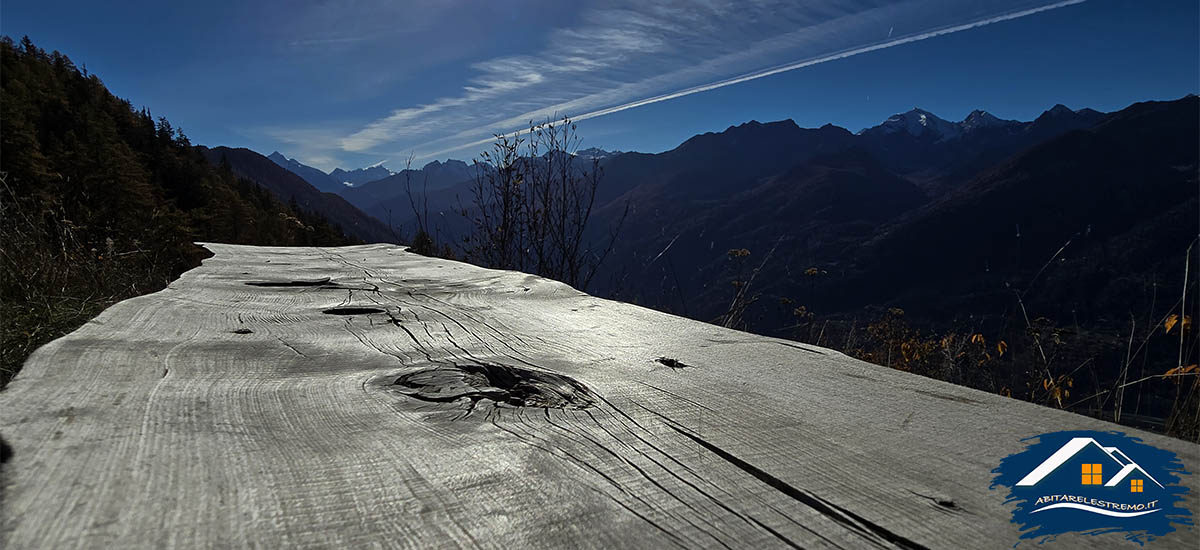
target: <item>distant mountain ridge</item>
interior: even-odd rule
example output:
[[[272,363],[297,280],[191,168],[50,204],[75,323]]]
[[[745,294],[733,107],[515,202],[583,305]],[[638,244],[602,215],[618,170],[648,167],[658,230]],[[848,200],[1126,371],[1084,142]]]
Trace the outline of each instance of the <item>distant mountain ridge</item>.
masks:
[[[227,161],[235,174],[250,180],[267,190],[284,202],[294,202],[299,208],[322,215],[340,227],[346,234],[366,242],[391,242],[396,239],[388,227],[379,220],[363,213],[337,194],[321,191],[301,177],[274,160],[248,149],[221,147],[206,148],[198,147],[212,164],[217,165]]]
[[[341,168],[336,168],[327,175],[331,178],[346,187],[355,187],[386,178],[392,175],[392,172],[380,164],[370,167],[351,170],[348,171]]]
[[[935,204],[907,215],[858,249],[855,262],[865,270],[855,292],[872,295],[867,300],[900,299],[907,303],[939,304],[944,310],[999,307],[1012,297],[1004,282],[1021,287],[1069,240],[1068,250],[1055,260],[1059,269],[1047,270],[1025,300],[1039,302],[1048,314],[1091,320],[1138,306],[1116,288],[1115,272],[1123,279],[1175,277],[1173,253],[1180,253],[1196,235],[1199,102],[1194,96],[1174,101],[1139,103],[1106,116],[1090,129],[1062,133],[979,171],[970,180]],[[876,281],[868,293],[861,292],[861,281]],[[945,250],[954,250],[953,262],[946,259]],[[939,247],[928,247],[929,238],[938,241]]]
[[[318,169],[301,163],[294,159],[288,158],[276,151],[266,157],[278,165],[288,170],[302,178],[314,187],[323,192],[338,192],[345,186],[341,183]]]
[[[893,115],[879,125],[861,130],[856,135],[869,136],[887,135],[903,132],[913,137],[929,136],[939,141],[951,140],[965,136],[973,132],[985,129],[1003,128],[1010,132],[1025,128],[1031,125],[1056,120],[1063,124],[1084,124],[1097,121],[1104,114],[1086,107],[1077,111],[1058,103],[1033,121],[1025,122],[1001,119],[983,110],[975,109],[961,121],[957,122],[948,121],[918,107],[906,112]]]
[[[889,148],[884,142],[892,135],[903,139],[912,138],[939,143],[970,137],[979,133],[989,133],[984,139],[995,139],[997,135],[1010,135],[1025,132],[1035,134],[1034,139],[1088,126],[1098,121],[1104,114],[1089,108],[1073,110],[1061,104],[1057,104],[1032,121],[1025,122],[999,118],[984,110],[974,109],[962,121],[952,122],[918,107],[906,112],[894,114],[876,126],[864,128],[853,134],[867,140],[866,148],[879,150]],[[268,158],[299,175],[323,191],[342,193],[347,187],[355,188],[401,174],[407,171],[394,172],[379,164],[364,168],[348,170],[339,167],[328,173],[286,157],[276,150]],[[470,164],[461,160],[449,159],[443,163],[436,160],[413,172],[423,174],[428,170],[431,178],[441,182],[467,177]],[[582,159],[607,161],[628,153],[618,150],[610,151],[594,147],[577,150],[574,155]],[[773,122],[761,123],[755,120],[728,128],[726,132],[735,128],[763,126],[770,128],[780,124],[788,124],[800,128],[790,119]],[[693,141],[716,133],[710,132],[686,140],[677,149]],[[453,175],[434,175],[433,171],[450,170]],[[827,124],[819,129],[845,129],[832,124]],[[379,193],[377,188],[375,195],[392,196],[388,193]],[[339,185],[330,186],[329,180]],[[440,184],[436,188],[447,187]]]
[[[930,134],[940,140],[945,140],[957,138],[963,133],[966,121],[959,123],[949,122],[927,111],[917,108],[907,112],[894,115],[878,126],[860,131],[858,135],[885,134],[891,134],[899,132],[904,132],[913,137],[920,137]],[[975,120],[991,120],[985,118],[986,113],[981,111],[975,111],[981,113]]]
[[[942,187],[935,194],[962,183],[979,167],[988,165],[1029,146],[1069,131],[1087,128],[1099,122],[1104,115],[1091,109],[1072,110],[1057,104],[1032,121],[1025,122],[999,119],[982,110],[975,110],[959,122],[949,122],[921,109],[915,109],[891,117],[880,125],[860,131],[856,136],[860,138],[861,144],[893,171],[911,178],[924,187]]]
[[[645,184],[664,185],[664,179],[689,178],[695,182],[715,181],[720,173],[725,181],[752,179],[772,174],[813,156],[860,147],[878,159],[888,170],[909,178],[920,187],[936,195],[963,182],[976,170],[1033,144],[1068,131],[1085,128],[1097,123],[1104,114],[1091,109],[1072,110],[1057,104],[1032,121],[1005,120],[978,108],[956,123],[919,108],[893,115],[877,125],[854,133],[833,124],[811,129],[800,128],[792,119],[764,123],[754,120],[727,128],[724,132],[711,132],[693,136],[672,150],[657,154],[611,151],[593,147],[574,152],[578,158],[601,161],[608,181],[597,200],[609,199]],[[392,217],[411,210],[405,185],[409,181],[415,190],[427,185],[427,191],[446,198],[445,190],[458,189],[457,195],[465,197],[466,185],[474,176],[471,164],[454,159],[431,162],[420,169],[390,172],[380,166],[349,171],[338,168],[328,175],[342,184],[333,190],[364,211],[378,217]],[[704,185],[691,185],[686,192],[706,192]],[[731,157],[738,159],[736,167],[718,161]],[[665,171],[643,165],[645,160],[651,159]]]
[[[405,169],[395,173],[380,165],[352,170],[336,168],[328,174],[275,151],[266,157],[278,165],[301,177],[321,191],[336,193],[344,197],[358,208],[383,218],[392,205],[381,204],[406,194],[406,184],[411,184],[415,190],[425,189],[435,191],[450,188],[475,178],[474,165],[454,158],[443,161],[434,160],[417,169]],[[621,155],[622,151],[609,151],[594,147],[577,151],[575,155],[581,159],[602,161]]]
[[[418,169],[406,169],[378,180],[372,181],[353,188],[344,187],[339,194],[360,209],[382,219],[386,219],[396,214],[411,215],[411,205],[408,199],[408,190],[410,186],[413,191],[419,193],[433,192],[451,188],[457,185],[464,186],[475,177],[475,168],[462,161],[452,160],[441,162],[435,160]]]
[[[592,147],[576,151],[575,155],[581,158],[592,160],[590,159],[602,160],[622,154],[620,150],[609,151],[594,147]]]
[[[1063,133],[1092,126],[1106,115],[1090,109],[1073,110],[1057,104],[1032,121],[1003,120],[982,110],[974,110],[959,122],[949,122],[921,108],[894,115],[878,125],[855,133],[830,123],[818,128],[800,128],[792,119],[764,123],[753,120],[724,130],[692,136],[670,151],[654,154],[587,149],[576,152],[579,158],[599,160],[605,177],[596,199],[597,211],[617,198],[677,197],[686,200],[701,197],[717,197],[754,186],[758,180],[775,175],[809,159],[857,148],[872,156],[886,171],[906,178],[931,197],[940,196],[965,183],[976,173],[1023,149]],[[357,188],[341,190],[340,194],[364,211],[393,223],[412,224],[412,210],[402,173]],[[449,179],[430,178],[427,195],[430,210],[453,213],[459,203],[469,203],[471,174],[456,183]],[[422,198],[423,171],[413,171],[409,176],[415,194]]]

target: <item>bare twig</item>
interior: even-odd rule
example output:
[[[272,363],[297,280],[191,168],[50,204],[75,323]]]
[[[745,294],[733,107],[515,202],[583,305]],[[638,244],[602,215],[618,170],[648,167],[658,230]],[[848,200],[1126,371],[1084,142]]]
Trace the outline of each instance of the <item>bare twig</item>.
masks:
[[[1184,336],[1185,332],[1183,324],[1187,312],[1186,305],[1186,299],[1188,283],[1190,263],[1190,253],[1195,241],[1187,247],[1185,254],[1185,265],[1180,304],[1180,340],[1177,367],[1183,367]]]

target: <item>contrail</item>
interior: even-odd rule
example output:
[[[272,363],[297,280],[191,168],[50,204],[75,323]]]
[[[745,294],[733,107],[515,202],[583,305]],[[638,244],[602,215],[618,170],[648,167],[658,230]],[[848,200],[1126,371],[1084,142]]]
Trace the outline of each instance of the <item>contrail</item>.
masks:
[[[1082,3],[1087,0],[1065,0],[1059,2],[992,17],[968,23],[949,26],[917,34],[886,41],[778,66],[707,84],[697,86],[686,89],[570,117],[577,121],[606,115],[637,107],[716,89],[802,68],[814,65],[922,40],[1023,17],[1045,11]]]
[[[1087,0],[1063,0],[1042,6],[1007,13],[965,23],[947,26],[916,34],[902,37],[777,66],[706,84],[700,85],[669,93],[633,101],[619,105],[570,116],[573,121],[581,121],[651,104],[670,100],[698,93],[717,89],[831,61],[843,59],[862,54],[997,23],[1020,18],[1042,12],[1083,3]],[[428,155],[434,156],[492,142],[495,138],[486,138],[443,150]],[[503,135],[510,137],[518,134],[523,130],[517,130]]]

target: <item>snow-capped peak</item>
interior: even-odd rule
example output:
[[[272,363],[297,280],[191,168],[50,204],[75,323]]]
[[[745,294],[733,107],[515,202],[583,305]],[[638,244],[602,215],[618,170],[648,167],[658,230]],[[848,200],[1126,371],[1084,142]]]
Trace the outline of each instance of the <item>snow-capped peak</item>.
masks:
[[[920,108],[915,108],[907,112],[893,115],[876,127],[863,129],[858,134],[863,135],[895,134],[903,132],[914,137],[931,137],[938,141],[946,141],[958,138],[964,134],[983,128],[1000,127],[1020,123],[1010,120],[1001,119],[985,111],[977,109],[968,114],[961,122],[950,122]]]
[[[938,136],[942,140],[952,139],[961,133],[961,129],[957,124],[944,120],[929,112],[919,108],[915,108],[905,113],[893,115],[878,127],[885,133],[894,133],[903,131],[913,136],[922,136],[928,133]]]
[[[606,151],[599,148],[594,147],[576,151],[575,156],[586,159],[594,159],[601,160],[621,153],[621,151]]]
[[[964,131],[970,131],[982,128],[1000,126],[1010,122],[998,118],[985,111],[977,109],[971,112],[960,124]]]

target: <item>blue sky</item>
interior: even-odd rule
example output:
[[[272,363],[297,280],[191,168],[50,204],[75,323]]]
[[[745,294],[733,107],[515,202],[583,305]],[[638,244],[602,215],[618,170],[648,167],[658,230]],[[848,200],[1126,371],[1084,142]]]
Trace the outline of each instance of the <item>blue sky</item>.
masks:
[[[578,117],[585,146],[654,152],[670,149],[690,136],[750,120],[792,119],[809,128],[832,123],[857,131],[917,105],[953,121],[980,107],[1002,118],[1030,120],[1055,103],[1111,111],[1145,99],[1172,99],[1200,90],[1200,11],[1195,0],[1089,1],[1007,0],[955,1],[815,0],[804,2],[769,0],[661,2],[455,1],[127,2],[109,3],[42,0],[38,2],[6,2],[0,12],[0,32],[15,38],[27,34],[42,48],[61,51],[102,78],[113,92],[170,119],[197,143],[248,147],[266,153],[276,150],[323,169],[361,167],[382,161],[395,170],[411,152],[418,160],[476,157],[491,134],[510,132],[555,112]]]

